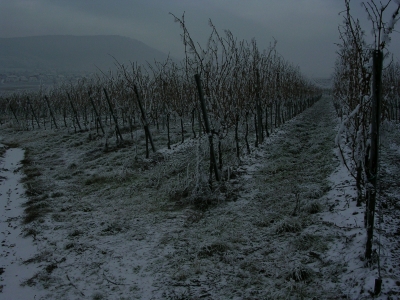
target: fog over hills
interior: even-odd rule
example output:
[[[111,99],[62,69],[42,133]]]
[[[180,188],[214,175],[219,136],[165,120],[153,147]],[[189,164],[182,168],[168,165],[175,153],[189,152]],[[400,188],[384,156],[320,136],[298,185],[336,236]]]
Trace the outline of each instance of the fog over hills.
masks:
[[[13,38],[0,38],[0,71],[19,71],[38,70],[49,71],[51,70],[73,72],[85,72],[98,71],[99,67],[103,72],[115,67],[114,56],[121,63],[137,62],[141,64],[148,62],[163,61],[167,58],[167,54],[161,52],[137,40],[125,37],[114,35],[84,36],[58,35],[52,36],[40,36]]]

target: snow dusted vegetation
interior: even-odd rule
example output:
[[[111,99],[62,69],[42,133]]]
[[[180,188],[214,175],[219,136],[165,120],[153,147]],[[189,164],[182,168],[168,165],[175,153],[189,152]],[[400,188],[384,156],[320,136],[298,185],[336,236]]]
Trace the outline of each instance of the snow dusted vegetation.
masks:
[[[400,171],[400,134],[398,125],[386,124],[383,129],[380,174],[373,262],[369,267],[364,259],[366,231],[364,227],[364,205],[357,208],[355,182],[339,159],[334,141],[339,125],[330,95],[325,95],[317,103],[280,127],[257,148],[251,145],[251,153],[241,157],[241,161],[223,174],[223,182],[209,190],[206,176],[199,166],[208,156],[207,136],[187,138],[181,144],[179,121],[174,130],[177,142],[169,149],[161,147],[146,160],[143,137],[119,147],[114,146],[115,139],[106,139],[91,131],[75,133],[72,129],[53,129],[17,130],[8,123],[3,124],[0,133],[2,146],[1,171],[1,231],[0,282],[2,299],[372,299],[376,278],[382,277],[382,293],[375,299],[400,299],[400,187],[397,175]],[[154,140],[166,145],[165,132],[153,129]],[[25,155],[20,166],[11,151],[22,154],[20,149],[25,149]],[[123,133],[124,140],[129,141],[131,135]],[[141,134],[142,129],[135,131],[135,139]]]

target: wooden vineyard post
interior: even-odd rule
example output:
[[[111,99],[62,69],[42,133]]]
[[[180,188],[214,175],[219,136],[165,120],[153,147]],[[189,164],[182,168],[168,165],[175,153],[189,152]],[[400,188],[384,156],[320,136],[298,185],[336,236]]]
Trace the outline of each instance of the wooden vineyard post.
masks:
[[[378,169],[379,136],[381,96],[382,84],[381,85],[382,77],[383,56],[382,51],[376,49],[373,53],[373,68],[372,99],[371,132],[371,142],[368,180],[372,186],[368,189],[366,212],[367,238],[365,255],[366,259],[370,260],[372,255],[372,245],[374,225],[374,220],[375,212]]]
[[[50,113],[51,116],[54,124],[56,128],[57,130],[58,128],[58,127],[53,113],[51,108],[49,100],[47,96],[44,96],[45,99],[49,109]]]
[[[122,143],[123,139],[123,138],[119,128],[116,116],[114,114],[110,100],[106,89],[104,88],[103,90],[105,94],[106,99],[108,103],[111,114],[114,120],[116,129],[117,137],[119,137]]]
[[[16,120],[18,124],[19,125],[20,125],[19,121],[13,108],[10,102],[9,105],[10,109]],[[8,102],[8,99],[7,100]]]
[[[252,153],[251,152],[248,139],[249,130],[248,119],[249,112],[247,111],[245,115],[245,122],[246,126],[245,133],[245,141],[248,154]]]
[[[194,108],[192,109],[191,124],[193,136],[194,140],[196,137],[196,133],[194,125],[195,123],[196,108]]]
[[[101,120],[101,119],[97,110],[94,102],[91,96],[91,92],[89,91],[88,93],[90,101],[94,110],[98,124],[99,124],[102,131],[103,135],[105,135],[105,132],[102,125]]]
[[[254,125],[256,138],[255,139],[255,147],[258,147],[259,139],[259,134],[257,120],[257,114],[255,114],[254,117]]]
[[[206,105],[202,89],[200,76],[201,75],[197,74],[195,76],[194,75],[196,83],[200,100],[201,108],[203,115],[204,122],[206,131],[209,137],[210,153],[210,185],[212,181],[211,173],[213,169],[214,170],[215,176],[217,181],[220,181],[220,177],[219,173],[216,159],[213,144],[213,138],[210,127],[207,112]]]
[[[69,93],[67,93],[68,98],[72,109],[77,123],[80,130],[81,132],[82,130],[81,125],[80,125],[77,112],[73,104]]]
[[[139,108],[141,112],[142,118],[144,125],[145,134],[146,138],[146,143],[148,142],[147,139],[150,141],[153,152],[156,152],[151,133],[149,129],[149,128],[146,116],[142,103],[140,95],[136,85],[134,85],[134,92],[135,92],[139,107]],[[148,152],[147,155],[148,157]]]
[[[260,97],[260,84],[261,86],[260,80],[260,76],[258,70],[256,74],[257,76],[256,96],[256,110],[257,122],[256,122],[258,133],[258,142],[263,144],[264,140],[263,132],[262,113]]]
[[[276,87],[278,95],[277,96],[276,104],[275,121],[275,128],[280,127],[281,123],[281,114],[280,110],[281,102],[281,98],[280,87],[281,89],[280,82],[280,73],[278,72],[276,76]]]
[[[239,137],[238,131],[239,125],[239,115],[240,114],[236,113],[235,118],[235,137],[236,151],[236,155],[239,160],[240,158],[240,154]]]
[[[167,130],[167,135],[168,143],[167,145],[168,149],[171,149],[171,145],[170,132],[170,116],[169,111],[166,116]]]
[[[268,104],[266,104],[265,107],[266,107],[265,110],[266,123],[265,124],[266,135],[267,139],[269,137],[268,124]]]
[[[28,103],[31,110],[33,116],[36,121],[36,122],[38,126],[39,129],[40,127],[40,125],[37,117],[35,113],[32,105],[29,99],[29,97],[27,97]]]

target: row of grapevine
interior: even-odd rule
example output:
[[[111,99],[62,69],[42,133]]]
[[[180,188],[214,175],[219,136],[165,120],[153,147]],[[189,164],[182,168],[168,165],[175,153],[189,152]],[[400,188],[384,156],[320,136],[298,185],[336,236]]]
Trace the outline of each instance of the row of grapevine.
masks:
[[[382,86],[384,98],[382,116],[384,120],[392,121],[396,122],[400,122],[400,62],[393,62],[383,70],[382,79]]]
[[[363,198],[361,186],[365,186],[367,181],[366,176],[368,172],[368,159],[370,144],[370,139],[372,80],[373,73],[372,62],[373,47],[366,44],[364,32],[361,27],[359,20],[355,20],[350,13],[350,0],[345,1],[347,7],[344,24],[339,27],[341,41],[339,45],[338,57],[336,62],[333,83],[334,106],[338,115],[342,120],[342,126],[336,142],[341,146],[340,140],[343,138],[351,154],[345,161],[352,174],[357,180],[357,185],[359,189],[359,195],[358,200],[360,205]],[[387,64],[382,73],[382,86],[381,121],[389,121],[400,122],[399,108],[400,100],[400,63],[389,61],[391,56],[387,52],[386,57]]]
[[[339,28],[341,41],[339,45],[338,56],[335,67],[333,88],[334,104],[336,111],[342,122],[336,141],[341,153],[343,161],[356,181],[357,191],[357,205],[360,206],[365,202],[366,211],[365,216],[365,227],[367,228],[366,259],[371,260],[378,172],[378,161],[380,124],[384,122],[400,122],[399,115],[400,85],[400,64],[392,61],[390,53],[385,50],[395,25],[400,8],[400,3],[388,22],[384,22],[385,12],[391,1],[377,3],[373,0],[362,3],[372,23],[374,39],[374,45],[367,45],[365,34],[358,19],[353,18],[350,12],[350,0],[345,0],[344,22]]]
[[[30,130],[42,128],[72,128],[76,131],[96,130],[99,135],[115,135],[118,143],[134,139],[134,132],[144,127],[146,139],[151,142],[153,149],[168,147],[177,142],[170,133],[173,125],[180,127],[180,142],[184,142],[188,131],[196,138],[205,133],[194,75],[200,74],[210,120],[212,136],[216,138],[218,145],[219,167],[223,168],[222,157],[230,161],[240,161],[242,153],[250,152],[252,145],[258,146],[273,130],[298,114],[318,100],[322,91],[302,75],[298,67],[287,62],[276,50],[276,42],[270,45],[268,50],[260,51],[254,38],[251,42],[237,40],[230,31],[226,31],[222,37],[210,21],[211,33],[205,49],[194,43],[186,27],[183,15],[181,19],[174,17],[180,24],[183,31],[182,35],[186,56],[182,62],[178,63],[169,58],[163,62],[155,62],[146,66],[134,64],[126,65],[116,62],[117,70],[81,80],[77,84],[65,83],[35,92],[14,93],[0,98],[1,122],[9,121],[22,130]],[[154,145],[150,135],[153,130],[167,134],[167,143]]]

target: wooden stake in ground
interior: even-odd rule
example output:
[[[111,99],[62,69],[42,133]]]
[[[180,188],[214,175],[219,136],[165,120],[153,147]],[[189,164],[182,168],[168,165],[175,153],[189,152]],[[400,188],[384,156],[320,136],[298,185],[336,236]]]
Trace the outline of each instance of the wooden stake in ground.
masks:
[[[54,124],[56,128],[57,130],[58,128],[58,127],[53,113],[51,108],[49,100],[47,96],[44,96],[50,112],[50,114],[52,118]]]
[[[119,137],[121,141],[122,142],[123,142],[123,138],[119,128],[116,116],[114,114],[110,100],[108,96],[107,90],[104,88],[103,90],[107,101],[109,106],[110,111],[115,123],[116,132],[117,136],[117,138]]]
[[[79,120],[77,112],[74,106],[69,93],[67,93],[68,98],[72,109],[76,120],[78,126],[80,130],[81,132],[82,130]]]
[[[28,104],[31,110],[33,116],[36,121],[36,122],[38,126],[39,129],[40,127],[39,121],[35,113],[32,105],[29,99],[29,97],[27,97]]]
[[[94,110],[96,117],[98,123],[102,131],[103,135],[105,135],[105,132],[102,125],[100,116],[97,110],[94,102],[91,96],[91,92],[89,91],[88,93],[90,101]]]
[[[138,90],[136,85],[134,85],[134,92],[135,92],[139,107],[141,112],[143,124],[144,124],[145,135],[146,137],[146,142],[150,141],[153,152],[156,152],[156,149],[154,145],[151,133],[149,129],[149,127],[144,109],[142,105],[141,97]],[[148,157],[148,150],[146,156]]]
[[[263,130],[262,111],[260,97],[260,84],[261,86],[260,80],[260,76],[258,70],[256,74],[257,76],[256,96],[256,118],[257,116],[256,128],[258,135],[257,133],[258,138],[257,139],[258,143],[263,143],[264,141]]]
[[[10,109],[16,120],[19,126],[19,124],[20,124],[15,112],[10,102],[9,105]],[[8,99],[7,100],[8,102]]]
[[[367,224],[367,237],[365,257],[370,261],[372,254],[372,242],[373,238],[374,222],[376,199],[378,168],[379,135],[381,97],[382,83],[381,85],[382,77],[383,55],[382,50],[375,50],[373,53],[373,82],[372,89],[373,87],[371,126],[371,142],[370,155],[368,180],[372,186],[369,188],[367,198],[366,216]]]
[[[207,114],[206,105],[202,89],[200,76],[201,75],[197,74],[194,76],[196,82],[200,100],[201,108],[203,113],[203,117],[205,125],[206,133],[207,133],[209,137],[210,153],[210,172],[213,168],[215,174],[216,180],[220,182],[220,175],[219,175],[217,163],[213,145],[213,138],[210,127]],[[210,177],[210,184],[211,182],[211,175]]]

